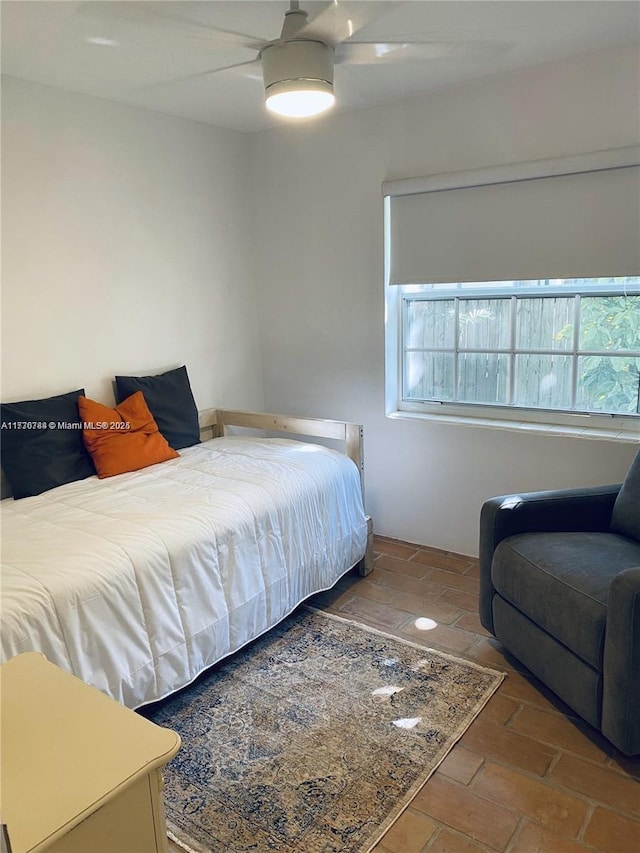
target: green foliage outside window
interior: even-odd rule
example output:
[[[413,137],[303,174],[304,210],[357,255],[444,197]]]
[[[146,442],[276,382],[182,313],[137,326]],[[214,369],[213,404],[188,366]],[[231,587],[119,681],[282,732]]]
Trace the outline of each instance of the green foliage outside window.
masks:
[[[579,349],[584,352],[592,351],[599,354],[580,356],[578,360],[577,407],[589,410],[625,413],[636,413],[640,411],[640,358],[623,353],[640,351],[640,296],[583,297],[580,306]],[[572,339],[574,334],[573,324],[567,324],[557,335],[557,340]],[[615,352],[616,355],[606,356],[605,352]]]

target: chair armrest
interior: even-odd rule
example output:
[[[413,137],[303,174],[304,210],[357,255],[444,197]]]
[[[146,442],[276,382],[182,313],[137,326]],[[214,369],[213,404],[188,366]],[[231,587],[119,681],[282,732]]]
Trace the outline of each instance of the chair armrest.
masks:
[[[628,755],[640,754],[640,565],[623,571],[614,577],[609,589],[603,671],[603,690],[602,731],[618,748]]]
[[[481,508],[479,554],[480,576],[480,596],[479,609],[481,622],[485,628],[493,633],[493,623],[491,603],[494,591],[491,579],[491,566],[495,549],[502,540],[516,534],[532,532],[608,531],[614,503],[622,484],[611,485],[561,490],[533,492],[495,497],[486,501]]]

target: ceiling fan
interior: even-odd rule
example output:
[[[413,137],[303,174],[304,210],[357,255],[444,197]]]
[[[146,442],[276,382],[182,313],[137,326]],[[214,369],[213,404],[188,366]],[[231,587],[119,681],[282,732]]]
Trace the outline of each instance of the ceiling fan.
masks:
[[[508,46],[497,42],[475,41],[435,41],[420,33],[401,34],[384,41],[354,40],[355,33],[400,3],[396,1],[367,3],[332,0],[312,20],[297,0],[291,0],[278,39],[264,40],[243,33],[191,21],[183,17],[156,11],[156,3],[99,2],[95,0],[82,4],[81,13],[125,20],[141,25],[168,28],[177,35],[201,38],[229,47],[233,46],[257,51],[256,58],[157,84],[152,87],[227,74],[250,74],[251,67],[261,68],[264,82],[266,107],[271,111],[285,117],[302,118],[317,115],[330,108],[335,102],[333,86],[335,65],[364,65],[418,61],[481,52],[501,50]]]

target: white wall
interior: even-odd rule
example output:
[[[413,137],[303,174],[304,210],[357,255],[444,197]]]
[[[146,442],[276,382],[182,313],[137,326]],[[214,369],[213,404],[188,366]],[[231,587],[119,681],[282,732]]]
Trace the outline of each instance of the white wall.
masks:
[[[639,144],[640,120],[637,92],[638,56],[630,51],[606,51],[579,59],[493,77],[394,104],[327,117],[304,126],[264,132],[253,137],[11,79],[3,83],[3,197],[2,400],[57,394],[83,385],[90,396],[109,402],[113,374],[145,372],[187,363],[199,408],[222,405],[349,419],[365,424],[367,502],[378,532],[465,553],[476,553],[478,508],[487,495],[621,480],[635,450],[632,446],[384,418],[384,372],[381,181]]]
[[[266,410],[353,420],[365,425],[367,505],[379,533],[469,554],[477,553],[478,513],[487,496],[526,490],[613,482],[621,480],[636,449],[630,445],[392,419],[384,417],[382,181],[580,153],[639,144],[638,54],[629,50],[608,50],[580,58],[487,78],[405,101],[356,112],[328,116],[306,125],[262,132],[251,139],[265,383]]]
[[[247,176],[248,144],[247,135],[8,78],[3,81],[3,113],[2,399],[6,401],[53,395],[84,386],[88,395],[108,403],[112,400],[111,381],[115,373],[136,374],[187,364],[198,408],[216,406],[263,408],[258,326],[250,238],[250,188]]]

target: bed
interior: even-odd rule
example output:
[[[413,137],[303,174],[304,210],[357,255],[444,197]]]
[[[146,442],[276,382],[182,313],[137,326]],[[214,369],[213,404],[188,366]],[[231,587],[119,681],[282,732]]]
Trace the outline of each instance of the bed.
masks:
[[[183,687],[209,667],[274,626],[308,596],[328,588],[356,564],[363,574],[371,570],[371,520],[365,515],[361,496],[362,454],[360,426],[341,422],[215,410],[201,414],[202,443],[182,450],[179,458],[104,480],[90,477],[23,500],[2,500],[2,661],[26,651],[41,651],[50,660],[129,707],[134,708],[161,699]],[[271,435],[275,432],[342,441],[346,454],[323,446]],[[269,431],[268,435],[229,435],[230,426]]]

